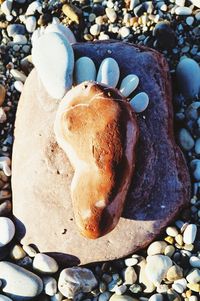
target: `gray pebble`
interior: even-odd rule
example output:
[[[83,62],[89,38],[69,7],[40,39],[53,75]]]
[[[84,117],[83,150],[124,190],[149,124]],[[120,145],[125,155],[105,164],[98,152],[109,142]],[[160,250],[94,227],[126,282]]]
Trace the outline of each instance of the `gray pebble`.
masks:
[[[16,35],[24,35],[25,33],[25,26],[22,24],[9,24],[7,28],[7,32],[9,37],[14,37]]]
[[[8,297],[4,295],[0,295],[0,301],[11,301],[13,300]]]
[[[200,68],[197,62],[192,59],[188,58],[183,58],[179,63],[176,70],[176,74],[180,92],[184,95],[182,96],[192,98],[199,94],[200,86]]]
[[[100,294],[98,298],[98,301],[108,301],[110,299],[111,295],[111,293],[109,292],[105,292],[101,294]]]
[[[190,265],[195,268],[200,268],[200,258],[196,256],[191,256],[189,260]]]
[[[189,151],[193,148],[195,143],[194,144],[194,140],[188,130],[184,128],[182,128],[179,133],[179,141],[181,145],[184,150]]]
[[[130,74],[126,76],[122,81],[120,87],[120,92],[126,97],[128,97],[137,87],[139,83],[139,79],[136,75],[132,74]]]
[[[91,81],[89,80],[95,81],[96,77],[96,68],[94,62],[88,57],[80,57],[75,63],[74,73],[75,81],[76,84],[79,84],[85,81]]]
[[[109,58],[104,59],[101,64],[97,75],[97,82],[105,84],[111,87],[116,87],[119,80],[120,74],[120,72],[118,64],[113,58],[107,57]]]
[[[112,8],[106,8],[106,14],[111,23],[114,23],[116,21],[117,15],[114,9]]]
[[[36,27],[36,18],[33,16],[28,16],[26,19],[25,24],[26,28],[29,33],[33,33]]]
[[[200,153],[200,138],[198,138],[195,143],[195,152],[198,156]]]
[[[148,106],[149,102],[149,98],[147,94],[144,92],[140,92],[142,93],[139,93],[130,100],[130,103],[132,107],[136,113],[140,113],[144,111],[145,111]]]
[[[163,296],[160,294],[156,294],[152,295],[149,299],[149,301],[163,301]]]
[[[13,39],[13,43],[15,44],[19,44],[22,45],[27,44],[27,40],[26,36],[20,34],[16,34]]]

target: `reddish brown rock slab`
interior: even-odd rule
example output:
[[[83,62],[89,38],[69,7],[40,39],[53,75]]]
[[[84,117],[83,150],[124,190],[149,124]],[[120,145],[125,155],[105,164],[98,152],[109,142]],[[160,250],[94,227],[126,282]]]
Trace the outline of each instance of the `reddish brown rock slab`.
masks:
[[[108,234],[96,240],[90,240],[80,235],[74,222],[70,193],[70,185],[73,174],[72,168],[66,156],[56,143],[53,128],[58,102],[48,96],[39,80],[36,70],[32,71],[27,80],[19,102],[16,119],[15,138],[13,150],[12,169],[13,213],[15,217],[18,236],[22,238],[22,244],[35,244],[41,252],[53,252],[58,261],[67,262],[72,265],[76,263],[86,264],[92,262],[112,260],[126,256],[147,245],[160,234],[166,225],[175,218],[180,209],[188,203],[190,195],[190,180],[185,160],[179,148],[175,143],[173,133],[173,116],[171,98],[171,87],[167,64],[160,54],[152,50],[124,43],[123,42],[103,42],[74,44],[75,57],[87,56],[93,59],[97,67],[105,57],[112,57],[117,60],[121,71],[121,79],[126,75],[133,73],[139,76],[140,82],[136,92],[144,91],[149,95],[150,103],[146,111],[138,116],[140,135],[137,156],[136,173],[133,179],[127,199],[123,214],[116,228]]]

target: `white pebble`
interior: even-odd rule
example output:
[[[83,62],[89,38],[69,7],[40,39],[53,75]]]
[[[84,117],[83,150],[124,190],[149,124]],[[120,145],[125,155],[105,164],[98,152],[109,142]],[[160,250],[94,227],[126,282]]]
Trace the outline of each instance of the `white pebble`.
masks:
[[[13,0],[5,0],[1,5],[1,9],[2,13],[4,13],[6,15],[10,15],[13,3]]]
[[[21,93],[23,89],[23,83],[20,81],[15,81],[14,83],[14,87],[17,91]]]
[[[199,269],[195,269],[191,271],[190,272],[187,276],[186,279],[189,283],[196,283],[200,282],[200,271]]]
[[[90,33],[94,36],[95,36],[99,35],[101,30],[101,26],[99,24],[95,24],[91,26],[90,29]]]
[[[57,33],[62,35],[67,39],[70,44],[72,44],[76,43],[76,39],[73,33],[69,28],[70,27],[65,26],[61,24],[51,24],[47,26],[45,30],[45,33],[52,32]]]
[[[138,259],[136,258],[128,258],[126,259],[125,260],[125,264],[128,268],[129,267],[136,265],[138,263]]]
[[[166,231],[167,235],[171,236],[172,237],[176,237],[178,234],[178,230],[174,227],[167,227]]]
[[[189,27],[190,26],[192,25],[194,21],[194,17],[190,16],[186,18],[186,23]]]
[[[42,14],[42,4],[38,1],[33,1],[28,7],[26,13],[24,14],[29,15],[33,15],[37,12],[40,14]]]
[[[163,297],[162,294],[154,294],[147,300],[150,301],[163,301]]]
[[[197,226],[194,224],[189,224],[186,228],[183,234],[183,240],[185,244],[193,244],[195,240],[197,232]]]
[[[23,73],[20,71],[16,69],[11,69],[10,74],[11,72],[11,74],[14,78],[15,80],[20,81],[24,83],[26,80],[27,76]]]
[[[185,278],[180,278],[182,279],[175,280],[174,283],[175,284],[181,285],[178,287],[181,289],[180,286],[182,287],[183,291],[187,288],[187,282]]]
[[[26,18],[25,24],[26,28],[29,33],[33,33],[36,27],[36,18],[34,16],[30,16]]]
[[[10,219],[6,217],[0,217],[0,247],[2,247],[8,244],[13,238],[15,234],[15,226],[11,219]]]
[[[126,76],[122,81],[120,87],[120,92],[126,97],[128,97],[137,87],[139,83],[139,79],[137,75],[133,74],[130,74]]]
[[[122,295],[126,292],[127,288],[127,286],[123,284],[124,285],[116,286],[115,291],[116,294],[118,295]]]
[[[182,285],[178,283],[174,283],[172,286],[173,289],[177,292],[181,294],[184,292],[184,289]]]
[[[58,265],[56,261],[51,257],[47,255],[42,253],[39,253],[35,255],[33,262],[33,268],[38,271],[42,273],[48,274],[55,273],[58,271]]]
[[[182,7],[178,7],[175,9],[175,13],[178,15],[186,16],[187,15],[191,15],[192,13],[192,9],[189,7],[184,7],[186,6]]]
[[[117,15],[114,9],[112,8],[106,8],[106,14],[111,23],[114,23],[116,21],[117,17]]]
[[[120,72],[118,64],[113,58],[107,57],[109,58],[104,59],[101,64],[97,75],[97,82],[102,83],[115,88],[116,87],[119,80],[120,74]]]
[[[121,27],[119,31],[119,36],[120,34],[121,38],[125,38],[129,36],[130,32],[130,29],[128,27],[122,26],[124,27]]]
[[[191,256],[189,260],[190,265],[195,268],[200,268],[200,258],[196,256]]]
[[[194,6],[198,7],[199,9],[200,7],[200,1],[198,0],[190,0]]]
[[[10,175],[11,177],[11,171],[10,167],[11,165],[11,161],[9,157],[8,157],[2,156],[4,157],[0,157],[0,169],[2,169],[5,175],[9,177]]]
[[[16,34],[13,39],[13,42],[16,44],[21,44],[22,45],[27,44],[27,40],[26,36],[18,34]]]
[[[45,293],[49,296],[54,296],[57,292],[57,282],[53,277],[47,276],[43,278],[44,288]]]
[[[61,35],[57,33],[51,32],[43,35],[35,41],[33,46],[32,53],[32,59],[35,66],[37,70],[41,80],[48,93],[51,97],[56,99],[60,99],[64,96],[67,91],[71,89],[72,85],[72,78],[74,66],[74,55],[72,47],[68,41]]]
[[[198,297],[194,295],[193,295],[189,297],[189,301],[198,301]]]
[[[148,95],[144,92],[140,92],[142,93],[139,93],[130,100],[130,103],[132,107],[136,113],[140,113],[144,111],[148,107],[149,101],[149,99]]]
[[[50,300],[53,301],[59,301],[63,300],[63,295],[59,292],[57,293],[53,296],[50,297]]]
[[[32,247],[28,245],[24,245],[22,246],[24,250],[27,254],[29,257],[35,257],[37,253],[37,251]]]
[[[78,84],[79,84],[85,81],[95,81],[96,77],[96,68],[94,62],[88,57],[80,57],[75,63],[74,73],[75,83]]]
[[[166,247],[167,247],[167,243],[164,241],[154,241],[154,242],[150,244],[147,250],[147,253],[149,256],[159,254],[163,254]]]

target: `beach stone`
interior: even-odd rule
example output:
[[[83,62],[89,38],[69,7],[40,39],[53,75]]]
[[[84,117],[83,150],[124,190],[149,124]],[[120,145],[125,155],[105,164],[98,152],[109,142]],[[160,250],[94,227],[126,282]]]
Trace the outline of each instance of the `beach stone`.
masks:
[[[195,268],[200,268],[200,258],[196,256],[191,256],[189,260],[190,265]]]
[[[14,82],[14,87],[17,91],[21,93],[24,85],[23,84],[22,82],[17,80],[17,81]]]
[[[31,246],[27,245],[23,245],[23,248],[26,253],[29,257],[35,257],[37,253],[37,251]]]
[[[120,85],[120,89],[119,89],[122,94],[126,97],[128,97],[137,87],[139,83],[139,78],[134,74],[130,74],[128,75],[124,78],[123,79]]]
[[[196,159],[195,159],[191,161],[190,164],[190,165],[193,170],[193,174],[194,178],[198,181],[200,180],[200,160]]]
[[[9,24],[7,27],[7,32],[9,37],[14,37],[16,35],[24,35],[25,33],[25,26],[22,24]]]
[[[98,296],[98,301],[108,301],[110,299],[111,295],[111,293],[109,292],[105,292],[101,294]]]
[[[27,76],[22,72],[16,69],[11,69],[10,72],[12,76],[13,76],[15,80],[20,81],[24,83],[26,80]]]
[[[128,37],[130,33],[130,29],[128,27],[124,26],[120,28],[119,31],[119,35],[120,35],[122,39],[124,39]]]
[[[69,19],[77,24],[80,24],[82,20],[82,13],[81,9],[80,9],[76,6],[72,4],[67,4],[69,3],[62,5],[62,10],[63,12]]]
[[[39,253],[37,254],[36,254],[33,260],[33,268],[41,273],[47,274],[56,273],[58,270],[58,265],[56,261],[54,259],[47,255],[45,254]]]
[[[124,272],[124,278],[125,284],[130,285],[134,284],[137,280],[137,275],[133,267],[127,267]]]
[[[76,267],[72,267],[74,268],[67,268],[63,270],[60,274],[58,282],[58,287],[60,292],[66,297],[72,299],[76,298],[77,294],[90,292],[93,288],[97,286],[98,283],[94,275],[91,270],[84,268]]]
[[[187,286],[189,289],[195,292],[199,293],[200,291],[200,284],[196,283],[188,283]]]
[[[15,226],[11,219],[7,217],[0,217],[0,247],[2,247],[6,245],[13,239],[15,232]]]
[[[112,8],[106,8],[105,13],[106,11],[106,14],[111,23],[114,23],[116,21],[117,17],[117,15],[114,9]]]
[[[200,68],[197,62],[192,59],[188,58],[184,58],[178,63],[176,71],[176,76],[180,91],[183,95],[185,97],[192,98],[199,94],[200,88]]]
[[[179,132],[179,140],[180,144],[185,151],[189,151],[193,148],[195,144],[194,140],[188,130],[184,128],[182,128]]]
[[[200,138],[198,138],[195,143],[195,152],[198,156],[200,153]]]
[[[170,23],[171,22],[165,21],[159,21],[155,26],[153,30],[153,34],[155,37],[158,43],[158,47],[160,47],[164,49],[171,49],[175,46],[176,42],[176,35],[173,29],[171,28]]]
[[[147,259],[147,264],[145,270],[146,275],[151,282],[156,286],[160,284],[161,282],[165,277],[166,276],[169,269],[172,265],[172,260],[168,257],[164,255],[154,255],[152,256],[148,256]]]
[[[33,16],[28,16],[26,19],[25,23],[26,29],[29,33],[33,33],[36,28],[36,18]]]
[[[120,72],[118,64],[113,58],[110,57],[103,60],[99,68],[99,70],[97,76],[97,82],[102,83],[115,88],[116,87],[119,80],[120,74]]]
[[[147,250],[147,254],[150,256],[150,255],[163,254],[166,247],[167,247],[167,243],[164,241],[156,241],[151,244],[150,245]]]
[[[191,15],[192,13],[192,9],[189,7],[181,6],[183,7],[178,7],[175,9],[175,13],[178,15],[183,16]]]
[[[50,297],[50,300],[53,301],[59,301],[63,300],[64,301],[63,299],[63,295],[59,292],[57,293],[53,296]],[[68,299],[64,299],[68,301],[70,300]]]
[[[200,4],[199,0],[191,0],[192,4],[194,5],[198,8],[200,8]]]
[[[54,296],[57,292],[57,282],[55,278],[49,276],[45,276],[43,279],[44,289],[45,294],[47,294],[49,296]]]
[[[76,84],[79,84],[85,81],[95,81],[96,79],[96,68],[94,63],[90,58],[86,57],[81,57],[75,62],[74,79]]]
[[[121,295],[113,294],[109,300],[110,301],[138,301],[138,299],[131,297],[127,295]]]
[[[12,249],[11,248],[10,257],[15,260],[16,260],[16,261],[21,259],[25,257],[26,255],[25,251],[23,249],[20,245],[14,245]]]
[[[1,5],[1,9],[2,13],[4,13],[6,15],[10,15],[12,9],[13,1],[14,0],[5,0]]]
[[[64,152],[57,145],[53,130],[53,126],[59,102],[50,97],[43,86],[36,69],[32,70],[25,83],[18,107],[16,118],[12,159],[12,174],[13,214],[15,218],[17,239],[24,245],[34,244],[40,251],[52,257],[65,266],[105,261],[125,257],[150,244],[170,223],[184,206],[190,202],[190,180],[186,164],[182,153],[171,137],[173,133],[172,121],[173,117],[171,109],[172,103],[170,99],[171,91],[168,84],[167,66],[164,59],[158,52],[125,43],[108,41],[108,42],[97,41],[97,42],[78,43],[73,45],[76,59],[86,55],[92,59],[96,66],[100,66],[103,59],[109,55],[117,61],[120,68],[120,81],[129,74],[135,74],[141,79],[137,91],[145,91],[151,100],[144,117],[139,115],[138,120],[141,135],[138,144],[138,153],[134,178],[127,196],[123,213],[116,228],[108,234],[96,240],[89,240],[80,235],[75,223],[71,204],[70,187],[74,171]],[[163,174],[162,181],[156,182],[152,180],[156,178],[158,174]],[[158,84],[154,76],[155,73],[160,75]],[[165,160],[167,151],[171,160]],[[21,161],[25,165],[21,173]],[[155,70],[150,73],[146,70]],[[34,111],[34,118],[31,117]]]
[[[90,31],[91,35],[95,36],[99,35],[101,30],[101,26],[98,24],[94,24],[90,27]]]
[[[13,300],[8,297],[4,295],[1,295],[0,293],[0,301],[11,301]]]
[[[139,93],[130,100],[130,103],[132,107],[136,113],[140,113],[146,110],[148,106],[149,102],[149,98],[147,94],[148,93],[142,92]]]
[[[6,90],[4,86],[1,84],[0,85],[0,106],[2,106],[4,102],[6,94]]]
[[[197,228],[196,224],[189,224],[186,228],[183,234],[183,240],[185,244],[193,244],[195,240],[197,232]]]
[[[160,294],[155,294],[151,296],[148,301],[163,301],[163,296]]]
[[[172,255],[173,255],[175,251],[175,247],[171,245],[167,245],[164,251],[164,255],[169,256],[167,257],[172,257]]]
[[[42,3],[41,5],[40,1],[36,0],[36,1],[31,2],[29,5],[25,14],[26,16],[30,15],[34,15],[37,11],[40,15],[42,12]]]
[[[129,258],[126,258],[124,262],[127,267],[134,266],[138,263],[138,259],[133,257]]]
[[[194,270],[190,271],[186,278],[186,280],[190,283],[196,283],[200,282],[200,270],[198,269],[192,269]]]
[[[182,278],[183,276],[183,269],[179,266],[175,264],[176,265],[171,266],[167,272],[166,278],[170,281],[174,281]]]
[[[46,27],[45,32],[45,33],[52,32],[57,33],[62,35],[67,39],[70,44],[72,44],[76,43],[76,39],[73,33],[70,29],[70,28],[61,24],[50,24]]]
[[[167,235],[174,237],[176,237],[178,234],[178,229],[177,231],[176,227],[167,227],[166,230]]]
[[[40,37],[34,44],[32,51],[32,56],[33,62],[38,72],[42,82],[47,91],[49,95],[56,99],[61,99],[64,95],[72,86],[72,77],[74,65],[74,56],[72,48],[66,39],[63,39],[63,36],[52,32],[53,33],[48,33]],[[52,67],[55,72],[52,72]],[[41,48],[44,50],[41,52]],[[51,64],[48,63],[51,62]]]
[[[25,300],[30,300],[38,295],[42,292],[43,286],[42,280],[36,275],[29,271],[12,263],[4,261],[0,261],[0,278],[2,282],[3,285],[2,292],[6,293],[6,294],[14,300],[20,301]]]
[[[145,271],[146,267],[147,264],[145,259],[144,259],[138,264],[139,270],[139,283],[143,285],[145,289],[144,288],[144,293],[151,293],[155,290],[155,286],[148,278]]]
[[[16,34],[13,39],[14,44],[18,44],[23,45],[27,44],[27,40],[26,36],[25,36],[21,34]]]

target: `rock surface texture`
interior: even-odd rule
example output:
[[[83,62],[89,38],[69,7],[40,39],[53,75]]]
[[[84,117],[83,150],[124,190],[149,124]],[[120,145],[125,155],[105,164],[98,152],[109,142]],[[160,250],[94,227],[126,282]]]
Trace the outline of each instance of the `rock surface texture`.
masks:
[[[13,210],[18,231],[24,244],[35,243],[41,252],[49,252],[60,262],[69,260],[72,265],[76,263],[85,264],[91,262],[110,260],[125,256],[149,244],[176,215],[181,208],[189,202],[190,190],[190,179],[184,158],[174,139],[173,132],[173,116],[171,98],[170,81],[167,64],[161,55],[155,51],[125,43],[109,41],[83,44],[79,43],[73,45],[76,59],[86,55],[94,60],[97,70],[105,57],[111,57],[116,60],[120,68],[120,81],[129,74],[135,74],[139,77],[140,83],[136,90],[130,95],[131,99],[137,92],[145,91],[149,97],[149,106],[143,114],[138,115],[140,134],[137,153],[136,170],[127,198],[123,214],[116,228],[108,234],[96,240],[89,240],[80,235],[74,221],[70,192],[71,180],[74,172],[65,154],[57,145],[53,130],[53,126],[59,101],[52,99],[45,90],[35,70],[32,71],[27,80],[19,103],[16,120],[15,137],[12,166]]]

